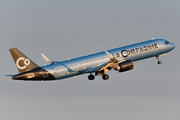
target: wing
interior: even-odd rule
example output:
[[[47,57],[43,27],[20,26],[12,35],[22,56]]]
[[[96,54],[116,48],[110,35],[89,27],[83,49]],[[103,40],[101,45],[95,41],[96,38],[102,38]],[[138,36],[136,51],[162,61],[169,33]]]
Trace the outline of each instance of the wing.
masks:
[[[51,63],[54,61],[50,61],[42,52],[41,54],[42,56],[46,62]]]
[[[46,57],[42,52],[41,54],[45,61],[51,64],[55,64],[60,61],[52,61]],[[67,59],[70,60],[70,58]]]
[[[13,77],[15,75],[4,75],[7,77]]]
[[[119,65],[120,63],[125,61],[126,60],[121,60],[119,61],[109,53],[106,51],[105,51],[110,60],[108,63],[104,64],[97,69],[95,73],[95,75],[99,75],[100,76],[104,74],[107,74],[105,73],[113,68],[116,70],[116,69]]]
[[[45,61],[51,64],[55,64],[59,61],[52,61],[47,58],[42,52],[41,54]]]

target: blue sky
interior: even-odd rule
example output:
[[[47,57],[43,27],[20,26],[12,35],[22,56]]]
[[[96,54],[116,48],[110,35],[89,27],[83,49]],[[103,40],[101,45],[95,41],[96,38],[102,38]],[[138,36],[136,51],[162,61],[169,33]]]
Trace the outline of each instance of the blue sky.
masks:
[[[166,1],[158,0],[145,1],[141,0],[117,1],[119,0],[93,0],[89,1],[81,0],[68,0],[64,1],[54,0],[49,1],[45,0],[33,0],[29,1],[19,0],[2,0],[0,6],[0,40],[1,67],[0,92],[0,118],[4,120],[19,120],[23,119],[30,120],[37,120],[41,119],[46,120],[52,119],[57,120],[103,120],[116,119],[133,120],[160,120],[179,119],[180,102],[179,61],[179,47],[180,43],[179,38],[180,18],[179,13],[180,9],[179,6],[180,2],[177,0]],[[17,69],[11,56],[8,49],[16,47],[20,50],[40,66],[46,64],[40,54],[43,53],[52,60],[64,60],[102,51],[151,39],[152,38],[164,38],[176,44],[176,48],[165,56],[159,58],[164,63],[158,66],[156,58],[152,58],[137,62],[136,61],[134,70],[123,73],[119,73],[115,71],[108,72],[111,78],[107,81],[103,81],[99,76],[93,81],[87,80],[88,74],[82,75],[75,77],[57,81],[45,82],[30,82],[14,81],[3,75],[10,74],[14,74],[18,73]]]

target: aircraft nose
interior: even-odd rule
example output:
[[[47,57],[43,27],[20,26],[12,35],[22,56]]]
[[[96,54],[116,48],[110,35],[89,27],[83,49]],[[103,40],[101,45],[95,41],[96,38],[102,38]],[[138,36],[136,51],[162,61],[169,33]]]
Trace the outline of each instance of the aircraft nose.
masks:
[[[175,44],[174,43],[170,43],[170,46],[172,50],[175,48]]]

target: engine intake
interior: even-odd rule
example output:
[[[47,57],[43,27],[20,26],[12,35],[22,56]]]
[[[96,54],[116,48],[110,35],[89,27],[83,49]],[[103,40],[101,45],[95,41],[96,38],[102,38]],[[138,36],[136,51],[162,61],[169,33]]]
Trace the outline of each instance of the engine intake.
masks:
[[[132,60],[128,60],[126,61],[125,61],[121,63],[119,63],[119,65],[114,69],[120,72],[122,72],[130,70],[134,68],[134,65]]]

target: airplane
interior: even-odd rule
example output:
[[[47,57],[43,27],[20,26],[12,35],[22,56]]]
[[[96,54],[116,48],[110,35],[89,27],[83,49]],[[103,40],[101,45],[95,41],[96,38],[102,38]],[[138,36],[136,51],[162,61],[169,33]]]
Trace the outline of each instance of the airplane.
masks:
[[[9,49],[10,52],[14,60],[16,66],[19,72],[19,74],[13,75],[11,76],[13,80],[37,81],[42,81],[55,80],[67,78],[71,77],[75,77],[75,76],[88,73],[88,79],[90,80],[94,80],[96,75],[97,76],[102,76],[103,81],[104,80],[108,80],[110,76],[106,73],[112,69],[119,72],[123,72],[131,70],[134,68],[134,62],[145,59],[153,57],[156,57],[158,61],[158,64],[162,64],[162,61],[160,61],[159,57],[171,51],[175,48],[175,44],[167,41],[166,39],[154,39],[150,40],[134,44],[109,50],[107,50],[97,53],[72,59],[70,59],[63,61],[52,61],[48,59],[45,55],[41,53],[42,56],[48,64],[49,65],[42,66],[40,67],[37,65],[35,63],[22,53],[16,48]]]

